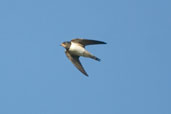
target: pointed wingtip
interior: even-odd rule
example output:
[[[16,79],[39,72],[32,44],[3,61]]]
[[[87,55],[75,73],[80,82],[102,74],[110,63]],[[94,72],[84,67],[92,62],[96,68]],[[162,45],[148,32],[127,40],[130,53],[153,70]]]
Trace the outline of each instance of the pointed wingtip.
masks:
[[[108,44],[106,42],[102,41],[100,42],[103,44]]]

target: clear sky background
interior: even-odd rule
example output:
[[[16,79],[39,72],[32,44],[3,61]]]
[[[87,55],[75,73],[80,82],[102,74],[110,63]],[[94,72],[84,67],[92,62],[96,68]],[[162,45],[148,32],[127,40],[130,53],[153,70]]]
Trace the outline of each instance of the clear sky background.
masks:
[[[0,114],[171,114],[171,23],[171,0],[1,0],[0,3]],[[108,43],[107,45],[98,45],[88,46],[87,49],[102,60],[101,63],[87,58],[81,58],[82,63],[89,76],[87,77],[80,73],[65,56],[63,47],[59,46],[63,41],[67,41],[75,38],[84,38],[104,41]]]

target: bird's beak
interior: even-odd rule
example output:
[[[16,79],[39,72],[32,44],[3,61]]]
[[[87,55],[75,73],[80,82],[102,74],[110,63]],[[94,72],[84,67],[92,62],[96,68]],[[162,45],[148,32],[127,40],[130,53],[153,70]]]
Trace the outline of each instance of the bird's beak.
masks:
[[[62,44],[59,45],[63,47],[64,47],[64,46],[63,42]]]

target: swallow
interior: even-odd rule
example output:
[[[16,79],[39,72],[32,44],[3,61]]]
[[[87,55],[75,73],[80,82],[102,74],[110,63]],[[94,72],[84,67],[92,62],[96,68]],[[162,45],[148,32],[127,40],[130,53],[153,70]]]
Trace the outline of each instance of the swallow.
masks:
[[[99,61],[101,60],[97,57],[93,55],[85,49],[85,46],[89,45],[102,44],[106,44],[105,42],[101,41],[87,39],[83,39],[77,38],[75,39],[70,40],[72,41],[66,41],[61,44],[61,46],[65,48],[66,49],[65,52],[66,55],[70,61],[74,64],[76,68],[86,76],[88,76],[87,72],[84,69],[79,59],[80,56],[89,58],[93,59],[97,61]]]

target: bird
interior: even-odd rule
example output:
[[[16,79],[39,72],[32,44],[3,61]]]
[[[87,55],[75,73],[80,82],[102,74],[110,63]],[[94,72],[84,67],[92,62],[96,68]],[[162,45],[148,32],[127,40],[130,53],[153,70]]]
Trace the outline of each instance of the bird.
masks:
[[[70,40],[72,41],[66,41],[62,43],[61,42],[61,46],[65,48],[65,53],[69,60],[74,64],[76,68],[86,76],[88,76],[87,72],[84,69],[79,59],[80,55],[81,57],[85,57],[93,59],[97,61],[99,61],[101,60],[97,57],[93,55],[85,49],[85,46],[89,45],[102,44],[107,44],[106,42],[94,40],[79,38],[75,38],[75,39]]]

